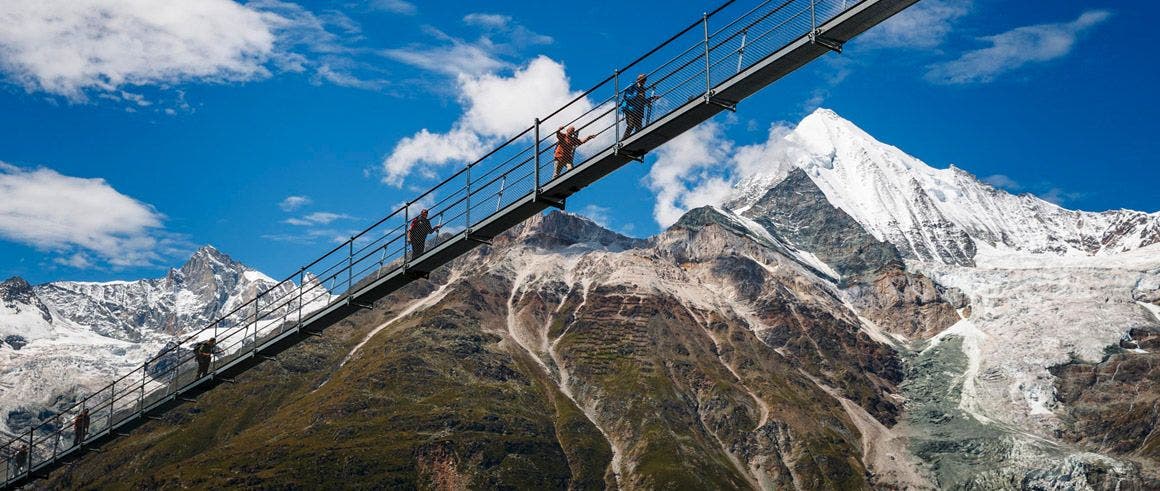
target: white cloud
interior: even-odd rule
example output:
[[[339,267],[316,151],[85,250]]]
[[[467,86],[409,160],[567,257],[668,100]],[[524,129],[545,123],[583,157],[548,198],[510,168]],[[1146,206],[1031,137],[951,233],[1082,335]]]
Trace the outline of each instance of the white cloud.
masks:
[[[935,48],[942,44],[955,21],[969,13],[972,7],[973,0],[925,0],[906,9],[860,36],[858,42],[874,47],[889,48]]]
[[[967,52],[957,59],[932,65],[925,76],[930,82],[946,84],[986,83],[1005,73],[1031,63],[1044,62],[1060,58],[1068,54],[1082,33],[1104,22],[1111,16],[1110,11],[1096,10],[1086,12],[1074,21],[1069,23],[1047,24],[1019,27],[1001,34],[981,38],[986,42],[991,43],[989,47]]]
[[[413,4],[403,0],[375,0],[370,4],[373,8],[384,11],[404,15],[415,15],[419,9]]]
[[[724,138],[722,126],[714,121],[708,121],[677,137],[658,149],[657,158],[645,180],[647,185],[657,195],[653,215],[658,224],[664,227],[672,225],[689,209],[709,204],[717,204],[725,199],[731,186],[723,174],[722,164],[727,163],[733,150],[733,142]]]
[[[38,91],[66,97],[74,101],[86,101],[92,93],[119,96],[140,105],[140,99],[124,95],[120,89],[127,86],[161,86],[190,82],[245,82],[269,77],[273,71],[301,72],[317,67],[303,52],[323,58],[341,56],[343,51],[339,38],[326,29],[333,24],[349,32],[358,26],[337,12],[321,18],[293,3],[270,0],[257,0],[242,4],[229,0],[174,0],[163,2],[147,0],[6,0],[0,3],[0,68],[9,80],[32,92]]]
[[[311,203],[312,201],[309,197],[292,195],[287,197],[279,203],[278,207],[285,211],[290,212],[302,207]]]
[[[65,176],[47,168],[27,169],[0,163],[0,222],[0,237],[61,255],[55,262],[81,268],[93,267],[96,260],[117,267],[151,265],[159,260],[171,244],[163,230],[164,217],[151,206],[120,193],[102,179]]]
[[[572,90],[563,66],[550,58],[540,56],[506,76],[486,74],[476,76],[460,75],[457,80],[460,102],[465,111],[446,133],[436,133],[424,128],[412,136],[401,139],[383,162],[384,182],[396,186],[401,186],[405,178],[416,170],[424,177],[434,177],[438,169],[451,164],[465,165],[481,156],[485,151],[531,126],[535,118],[567,103],[580,94]],[[551,119],[542,123],[543,135],[551,134],[556,128],[589,111],[594,106],[585,99],[578,102]],[[610,142],[610,135],[606,135],[582,148],[601,148]],[[593,126],[602,128],[612,123],[609,115]],[[575,126],[582,126],[596,116],[591,115],[586,119],[581,119]]]

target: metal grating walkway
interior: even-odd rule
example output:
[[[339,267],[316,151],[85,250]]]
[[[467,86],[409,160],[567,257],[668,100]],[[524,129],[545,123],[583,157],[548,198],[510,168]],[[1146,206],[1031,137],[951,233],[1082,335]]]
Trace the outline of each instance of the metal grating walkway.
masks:
[[[772,0],[744,2],[728,1],[560,108],[534,121],[523,131],[231,313],[168,348],[148,362],[84,399],[68,410],[47,419],[0,445],[4,465],[0,472],[4,489],[24,485],[136,428],[152,418],[236,376],[396,290],[549,207],[563,208],[567,197],[724,110],[734,110],[740,101],[830,50],[840,51],[843,43],[911,5],[918,0]],[[624,137],[626,113],[619,106],[622,92],[641,74],[647,74],[647,95],[656,99],[644,116],[644,128]],[[552,177],[556,128],[575,125],[582,135],[595,135],[595,140],[579,147],[575,170]],[[406,252],[406,224],[423,208],[429,208],[432,222],[443,225],[426,252],[412,259]],[[182,345],[215,336],[220,351],[207,376],[196,378],[192,353]],[[91,423],[80,445],[73,445],[76,416],[87,409]]]

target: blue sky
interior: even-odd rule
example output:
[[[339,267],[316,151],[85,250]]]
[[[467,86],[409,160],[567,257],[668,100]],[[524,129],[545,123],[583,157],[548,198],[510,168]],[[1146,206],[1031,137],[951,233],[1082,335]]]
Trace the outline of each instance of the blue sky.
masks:
[[[22,276],[34,283],[64,279],[97,281],[161,276],[200,245],[210,244],[275,277],[284,277],[436,180],[423,174],[448,175],[453,168],[430,161],[457,155],[430,155],[431,148],[405,148],[421,130],[442,143],[499,137],[512,123],[483,106],[496,91],[534,86],[527,104],[586,88],[708,10],[717,2],[594,2],[547,8],[542,2],[254,1],[211,0],[156,6],[122,0],[85,0],[65,2],[3,2],[0,15],[0,81],[0,276]],[[923,0],[907,13],[746,100],[736,115],[719,117],[702,136],[737,147],[765,142],[773,125],[791,125],[819,105],[833,109],[877,137],[941,168],[951,163],[1016,192],[1032,192],[1070,208],[1159,210],[1157,57],[1146,48],[1160,41],[1146,23],[1160,8],[1144,2],[1127,9],[1119,2],[1026,2]],[[631,235],[651,236],[670,220],[657,211],[662,200],[681,210],[691,204],[701,176],[692,173],[664,183],[650,176],[656,155],[643,164],[631,164],[570,200],[568,207]],[[407,164],[403,172],[386,168],[392,157]]]

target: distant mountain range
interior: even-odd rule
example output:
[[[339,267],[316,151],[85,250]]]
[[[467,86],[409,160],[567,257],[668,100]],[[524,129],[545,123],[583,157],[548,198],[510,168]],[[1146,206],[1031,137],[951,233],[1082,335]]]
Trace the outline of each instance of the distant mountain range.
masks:
[[[171,269],[165,278],[101,283],[62,281],[33,286],[17,276],[0,283],[0,380],[0,432],[9,434],[35,420],[38,414],[68,407],[84,394],[92,392],[139,365],[176,337],[205,327],[278,283],[267,276],[234,260],[211,246],[200,248],[181,268]]]

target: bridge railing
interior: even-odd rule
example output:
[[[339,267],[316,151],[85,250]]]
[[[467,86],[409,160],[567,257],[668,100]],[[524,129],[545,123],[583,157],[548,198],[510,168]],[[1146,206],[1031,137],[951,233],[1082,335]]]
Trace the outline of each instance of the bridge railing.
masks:
[[[82,411],[88,411],[90,423],[85,441],[104,435],[159,402],[180,395],[203,380],[196,376],[196,360],[189,344],[215,337],[217,354],[208,370],[211,375],[244,356],[254,356],[259,345],[299,326],[312,313],[344,300],[356,287],[406,268],[413,262],[406,227],[425,208],[432,224],[441,227],[425,242],[429,251],[446,241],[470,235],[474,227],[512,204],[529,197],[553,180],[557,128],[575,126],[583,137],[591,135],[595,138],[577,149],[576,163],[624,144],[625,115],[620,106],[622,93],[641,74],[646,75],[647,95],[652,102],[643,116],[644,128],[694,101],[711,102],[714,88],[790,43],[816,32],[817,26],[861,2],[852,0],[765,0],[742,9],[731,0],[682,29],[678,33],[554,111],[528,122],[528,126],[409,202],[399,204],[387,216],[352,237],[336,239],[340,243],[330,251],[208,325],[172,343],[141,366],[82,399],[60,413],[48,415],[0,446],[0,457],[4,457],[3,484],[78,450],[73,427]]]

